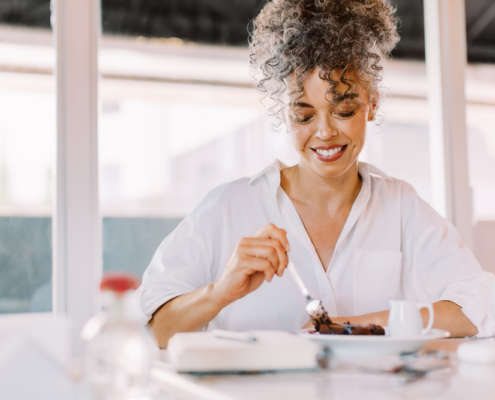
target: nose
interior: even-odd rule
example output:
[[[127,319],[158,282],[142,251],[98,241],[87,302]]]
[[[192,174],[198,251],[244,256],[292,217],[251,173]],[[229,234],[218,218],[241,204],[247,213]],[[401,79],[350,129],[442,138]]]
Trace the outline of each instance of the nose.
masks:
[[[318,126],[318,131],[316,135],[319,139],[324,140],[328,140],[334,136],[338,135],[338,133],[335,127],[332,123],[329,115],[322,118],[321,118],[319,123]]]

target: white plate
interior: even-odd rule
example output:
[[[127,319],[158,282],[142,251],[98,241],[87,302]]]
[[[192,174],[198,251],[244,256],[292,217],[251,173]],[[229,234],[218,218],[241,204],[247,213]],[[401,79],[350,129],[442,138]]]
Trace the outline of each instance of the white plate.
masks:
[[[437,339],[446,338],[450,336],[449,332],[437,329],[433,329],[427,334],[418,336],[406,337],[375,336],[361,335],[329,335],[316,333],[312,334],[306,330],[299,334],[299,336],[307,338],[329,347],[333,355],[339,358],[364,358],[388,355],[398,354],[406,352],[413,352],[418,350],[425,344],[430,341]]]

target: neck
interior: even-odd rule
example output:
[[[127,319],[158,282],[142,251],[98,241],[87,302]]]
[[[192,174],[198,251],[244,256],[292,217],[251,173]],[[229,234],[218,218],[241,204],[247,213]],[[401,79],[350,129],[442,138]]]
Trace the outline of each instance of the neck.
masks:
[[[337,212],[343,208],[351,207],[358,195],[361,188],[361,179],[359,175],[358,164],[357,162],[343,174],[337,177],[325,177],[314,172],[302,159],[301,162],[293,167],[282,170],[281,177],[281,186],[290,198],[294,201],[315,207],[321,209],[325,209],[331,213]]]

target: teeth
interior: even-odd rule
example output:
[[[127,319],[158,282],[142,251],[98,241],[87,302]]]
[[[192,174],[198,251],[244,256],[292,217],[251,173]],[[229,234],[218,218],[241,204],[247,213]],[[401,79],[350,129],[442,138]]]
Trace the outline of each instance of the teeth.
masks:
[[[321,155],[326,156],[324,157],[332,156],[342,150],[342,147],[337,147],[339,148],[329,149],[331,150],[316,149],[316,152]]]

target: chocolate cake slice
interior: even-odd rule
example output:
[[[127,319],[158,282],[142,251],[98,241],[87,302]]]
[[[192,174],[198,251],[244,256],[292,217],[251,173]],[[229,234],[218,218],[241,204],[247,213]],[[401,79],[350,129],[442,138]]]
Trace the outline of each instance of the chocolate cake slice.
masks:
[[[323,324],[318,327],[317,331],[321,334],[344,335],[385,335],[384,327],[377,325],[372,324],[366,326],[347,323],[341,324],[337,324],[333,323],[331,324]]]
[[[315,325],[315,330],[321,334],[340,335],[385,335],[385,331],[382,326],[373,324],[365,326],[362,325],[352,324],[349,322],[342,324],[333,323],[326,312],[327,311],[323,311],[322,315],[317,318],[312,318]]]

